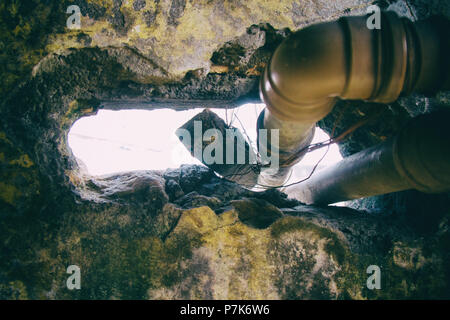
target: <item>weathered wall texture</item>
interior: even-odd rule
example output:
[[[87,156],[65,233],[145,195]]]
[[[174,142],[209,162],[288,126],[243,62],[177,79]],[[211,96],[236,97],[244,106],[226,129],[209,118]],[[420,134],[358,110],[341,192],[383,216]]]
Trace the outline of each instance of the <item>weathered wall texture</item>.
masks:
[[[291,32],[309,24],[351,14],[363,14],[372,0],[245,1],[133,0],[17,1],[7,0],[0,3],[0,75],[3,81],[0,93],[0,298],[14,299],[129,298],[152,299],[192,298],[217,299],[237,298],[300,299],[450,298],[450,260],[449,199],[447,195],[431,196],[408,192],[353,203],[352,207],[370,209],[379,215],[345,208],[306,206],[287,199],[277,192],[254,193],[216,177],[213,173],[201,167],[187,166],[164,172],[136,172],[104,177],[89,177],[79,169],[67,144],[67,133],[72,123],[80,117],[94,113],[99,109],[212,106],[233,107],[248,101],[259,102],[257,87],[259,76],[277,45]],[[388,106],[344,101],[320,125],[329,132],[344,109],[344,114],[337,126],[337,134],[375,110],[383,110],[382,116],[356,132],[339,146],[346,156],[381,141],[394,133],[412,116],[449,106],[449,93],[440,93],[435,97],[410,96]],[[415,19],[439,12],[450,18],[450,9],[447,1],[378,1],[379,5]],[[65,28],[68,4],[78,4],[83,14],[81,31],[71,31]],[[82,273],[82,290],[69,291],[65,286],[67,265],[79,265]],[[374,263],[382,268],[382,289],[370,291],[366,286],[366,268]]]

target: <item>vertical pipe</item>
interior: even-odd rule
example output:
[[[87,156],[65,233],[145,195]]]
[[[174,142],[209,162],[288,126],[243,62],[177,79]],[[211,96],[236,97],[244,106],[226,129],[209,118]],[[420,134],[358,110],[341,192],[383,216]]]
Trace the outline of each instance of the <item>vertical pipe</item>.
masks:
[[[307,122],[299,122],[282,120],[275,117],[267,108],[260,113],[257,125],[258,129],[267,129],[267,141],[261,141],[262,143],[258,144],[259,152],[269,155],[277,151],[279,159],[279,167],[277,168],[262,170],[257,183],[262,186],[279,186],[284,184],[289,177],[291,171],[291,167],[300,161],[304,157],[299,152],[309,145],[314,137],[315,129],[315,123]],[[268,141],[272,141],[271,136],[275,129],[278,133],[278,146],[271,145]]]

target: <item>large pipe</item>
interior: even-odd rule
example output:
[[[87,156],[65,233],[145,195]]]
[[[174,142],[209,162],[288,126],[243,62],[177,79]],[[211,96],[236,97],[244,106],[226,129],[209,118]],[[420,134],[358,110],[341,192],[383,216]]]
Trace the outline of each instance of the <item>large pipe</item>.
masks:
[[[262,186],[279,186],[288,178],[292,167],[302,159],[302,155],[297,155],[297,153],[310,145],[314,136],[315,130],[315,123],[306,122],[302,123],[281,120],[274,116],[266,109],[259,114],[257,125],[258,129],[267,129],[267,142],[258,144],[258,151],[271,156],[277,146],[270,145],[272,129],[278,129],[278,158],[279,166],[271,169],[265,169],[260,172],[258,179],[258,184]]]
[[[447,126],[450,119],[450,111],[442,111],[414,118],[397,136],[378,145],[345,158],[335,165],[317,173],[305,182],[288,187],[284,190],[289,196],[308,204],[325,204],[411,189],[429,193],[437,193],[450,191],[450,131]]]
[[[449,29],[448,21],[438,18],[430,19],[413,23],[405,18],[399,18],[394,12],[382,12],[381,17],[381,29],[369,29],[366,25],[367,17],[344,17],[334,22],[312,25],[293,34],[276,49],[260,81],[260,94],[267,107],[258,122],[258,129],[279,129],[280,170],[276,172],[262,172],[259,183],[267,185],[280,185],[285,181],[292,166],[301,160],[302,154],[297,152],[310,142],[316,122],[326,116],[332,109],[337,99],[355,99],[383,103],[393,102],[401,95],[407,95],[414,91],[424,93],[429,93],[439,90],[450,89],[450,40],[446,33]],[[298,153],[298,159],[291,158]]]

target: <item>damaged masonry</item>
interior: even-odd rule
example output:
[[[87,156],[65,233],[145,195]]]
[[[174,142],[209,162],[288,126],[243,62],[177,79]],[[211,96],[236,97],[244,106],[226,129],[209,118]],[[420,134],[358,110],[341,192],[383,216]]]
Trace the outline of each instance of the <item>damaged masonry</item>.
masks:
[[[249,188],[253,187],[256,183],[262,166],[271,169],[278,169],[279,164],[278,147],[278,129],[271,130],[270,136],[271,140],[269,145],[267,130],[261,128],[258,132],[258,151],[264,146],[266,151],[258,154],[246,140],[240,131],[235,128],[229,128],[227,124],[214,113],[206,109],[189,121],[176,131],[180,140],[191,153],[196,158],[226,179],[234,181]],[[271,152],[267,152],[269,146]]]
[[[381,29],[366,28],[366,9],[375,3],[369,0],[325,1],[240,1],[114,1],[35,1],[30,2],[6,1],[0,5],[1,28],[0,155],[0,299],[450,299],[450,225],[448,109],[450,105],[448,46],[450,6],[446,0],[375,1],[381,10]],[[139,170],[92,176],[79,164],[68,144],[68,133],[75,121],[103,110],[222,108],[231,110],[247,103],[262,103],[266,106],[253,127],[267,131],[267,140],[254,150],[244,134],[233,130],[233,153],[214,146],[215,135],[203,135],[207,129],[218,129],[225,141],[230,126],[206,110],[202,115],[201,140],[194,135],[196,117],[182,126],[192,137],[182,142],[195,155],[195,142],[203,153],[216,160],[206,166],[188,165],[162,170]],[[301,167],[303,156],[313,149],[326,148],[336,143],[345,159],[334,166],[313,173],[307,180],[290,186],[284,185],[293,168]],[[68,5],[80,7],[80,29],[67,29]],[[316,125],[331,137],[323,144],[311,144]],[[380,270],[381,281],[368,286],[369,270]],[[256,163],[238,163],[239,149],[246,159],[256,159]],[[348,199],[342,207],[327,204]],[[67,283],[79,277],[81,285]],[[67,274],[71,266],[80,273]],[[252,186],[265,186],[255,191]]]

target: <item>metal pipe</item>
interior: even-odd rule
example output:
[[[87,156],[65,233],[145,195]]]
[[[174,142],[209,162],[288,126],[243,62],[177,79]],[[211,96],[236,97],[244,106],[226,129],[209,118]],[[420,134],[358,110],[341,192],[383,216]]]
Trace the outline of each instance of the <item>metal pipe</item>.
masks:
[[[298,154],[301,150],[310,145],[314,136],[315,130],[315,123],[305,122],[296,122],[280,120],[266,109],[259,114],[257,128],[267,129],[267,142],[258,144],[259,153],[263,152],[269,156],[273,154],[278,154],[279,166],[271,169],[265,169],[261,171],[257,180],[259,185],[264,186],[278,186],[288,179],[292,166],[299,162],[304,156],[292,156]],[[268,141],[272,141],[271,134],[273,129],[278,129],[279,136],[278,139],[278,146],[271,145]]]
[[[290,197],[295,198],[307,204],[325,204],[411,189],[429,193],[437,193],[450,191],[450,131],[447,127],[450,119],[450,111],[442,111],[414,118],[397,136],[381,144],[355,154],[342,160],[337,164],[314,175],[306,182],[288,187],[284,191]]]
[[[299,161],[292,161],[292,155],[310,142],[316,122],[326,116],[332,109],[338,98],[347,99],[356,99],[384,103],[394,102],[400,95],[407,95],[414,91],[428,93],[440,90],[450,89],[450,40],[445,33],[450,27],[446,20],[435,18],[413,23],[405,18],[399,18],[394,12],[382,12],[381,17],[381,29],[368,29],[366,25],[367,17],[344,17],[334,22],[323,23],[310,26],[291,35],[276,49],[261,79],[260,86],[260,94],[267,107],[258,124],[258,129],[279,129],[280,140],[279,145],[280,159],[280,170],[276,172],[261,173],[262,181],[269,185],[281,185],[287,177],[291,167]]]

